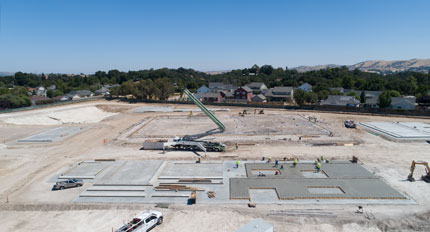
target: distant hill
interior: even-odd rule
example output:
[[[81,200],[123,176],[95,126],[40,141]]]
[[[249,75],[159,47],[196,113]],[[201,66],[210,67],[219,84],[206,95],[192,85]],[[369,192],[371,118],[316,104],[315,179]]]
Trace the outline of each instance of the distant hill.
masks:
[[[0,72],[0,76],[5,76],[14,75],[14,73],[8,72]]]
[[[345,65],[351,70],[358,69],[362,71],[380,73],[384,74],[398,72],[406,71],[427,72],[430,70],[430,59],[412,59],[410,60],[402,60],[392,61],[374,60],[361,62],[353,65]],[[301,66],[293,68],[299,72],[305,72],[318,70],[323,69],[339,67],[344,66],[342,65],[328,64],[330,65],[305,66]]]

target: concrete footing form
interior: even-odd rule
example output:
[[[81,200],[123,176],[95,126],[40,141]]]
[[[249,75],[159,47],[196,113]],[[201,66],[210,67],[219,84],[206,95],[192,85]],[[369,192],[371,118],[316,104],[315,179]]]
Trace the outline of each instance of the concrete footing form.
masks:
[[[392,122],[363,122],[359,124],[368,130],[384,137],[388,139],[399,141],[411,141],[430,140],[430,125],[428,124],[416,122],[400,122],[396,123]]]
[[[89,203],[95,202],[112,203],[169,203],[186,204],[192,192],[196,192],[196,204],[205,204],[247,203],[250,199],[257,203],[278,204],[313,204],[323,201],[336,200],[335,204],[354,204],[358,203],[369,204],[410,204],[414,202],[392,188],[360,165],[345,161],[322,164],[322,170],[317,172],[313,163],[303,161],[295,166],[290,162],[280,162],[277,168],[273,163],[264,163],[260,161],[240,161],[240,165],[236,168],[235,161],[213,161],[206,163],[196,163],[188,161],[131,160],[122,161],[86,161],[64,169],[61,175],[51,178],[51,183],[68,177],[83,178],[86,184],[84,191],[73,201]],[[264,172],[265,176],[259,175]]]

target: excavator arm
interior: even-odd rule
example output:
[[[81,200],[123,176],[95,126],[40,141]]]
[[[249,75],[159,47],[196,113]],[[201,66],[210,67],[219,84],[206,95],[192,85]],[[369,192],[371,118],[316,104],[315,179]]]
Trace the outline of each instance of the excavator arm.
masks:
[[[411,166],[410,171],[411,171],[409,175],[408,176],[407,180],[413,182],[416,180],[413,177],[413,176],[415,169],[416,165],[423,165],[425,167],[426,175],[424,175],[420,178],[423,180],[428,183],[430,182],[430,168],[428,164],[428,162],[423,161],[419,161],[417,162],[413,160]]]

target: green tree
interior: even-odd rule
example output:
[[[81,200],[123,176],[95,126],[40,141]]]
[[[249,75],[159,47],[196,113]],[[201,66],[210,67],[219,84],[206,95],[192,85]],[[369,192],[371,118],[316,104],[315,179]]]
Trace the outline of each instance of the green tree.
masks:
[[[0,95],[2,95],[10,93],[9,89],[7,88],[0,88]]]
[[[323,90],[317,93],[318,99],[319,100],[324,100],[328,98],[329,92],[330,91],[324,90]]]
[[[15,86],[17,87],[14,87],[11,91],[12,94],[16,96],[28,96],[28,89],[25,87],[19,86]]]
[[[379,103],[379,107],[382,108],[386,108],[391,106],[391,98],[390,91],[384,91],[379,95],[378,99]]]
[[[120,90],[120,94],[125,96],[126,95],[130,95],[130,94],[135,96],[136,92],[137,94],[137,90],[136,86],[133,81],[129,80],[130,81],[123,82],[121,85]]]
[[[52,98],[56,96],[55,95],[54,90],[48,90],[47,92],[47,96],[48,98]]]
[[[357,92],[354,91],[349,93],[348,92],[347,96],[354,96],[356,99],[361,101],[361,97],[359,96]]]
[[[334,89],[330,91],[330,95],[343,95],[341,91],[337,89]]]
[[[174,86],[169,82],[167,78],[159,78],[155,80],[155,84],[159,90],[158,97],[161,100],[167,100],[174,92]]]
[[[265,74],[269,76],[270,75],[272,74],[274,69],[273,68],[271,65],[264,65],[260,68],[260,72]]]
[[[298,105],[303,105],[305,103],[306,99],[306,92],[300,89],[296,89],[294,92],[293,96],[295,101]]]
[[[120,86],[117,86],[110,88],[110,96],[119,96],[120,94]]]
[[[305,97],[307,103],[314,104],[314,103],[318,102],[318,97],[316,93],[312,92],[306,92]]]
[[[361,103],[365,104],[366,102],[366,98],[365,91],[361,91],[360,100]]]

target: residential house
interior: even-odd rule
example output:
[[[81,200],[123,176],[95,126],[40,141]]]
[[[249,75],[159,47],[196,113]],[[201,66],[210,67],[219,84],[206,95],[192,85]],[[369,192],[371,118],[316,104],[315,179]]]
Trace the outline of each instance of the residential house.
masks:
[[[416,105],[416,98],[412,96],[407,96],[409,97],[392,97],[391,100],[391,107],[394,109],[401,109],[410,110],[414,110]]]
[[[110,89],[116,87],[120,87],[120,85],[118,84],[115,84],[111,85],[104,85],[102,86],[108,89]]]
[[[37,96],[42,96],[46,97],[47,95],[47,91],[45,87],[41,86],[37,87],[36,86],[35,93]]]
[[[265,97],[266,97],[268,101],[279,101],[292,102],[293,100],[293,96],[294,92],[293,87],[273,87],[275,88],[271,88],[265,93]]]
[[[56,85],[52,85],[48,87],[47,86],[47,90],[56,90]]]
[[[32,103],[32,105],[36,105],[44,101],[50,100],[51,99],[44,96],[32,95],[34,96],[30,96],[30,99]]]
[[[196,93],[206,93],[210,91],[211,90],[207,87],[205,86],[207,85],[203,85],[198,89],[197,89]]]
[[[306,92],[311,92],[312,90],[312,85],[308,84],[309,83],[305,83],[301,85],[297,88],[300,89]]]
[[[343,106],[358,107],[360,103],[354,96],[350,96],[334,95],[329,95],[327,99],[322,101],[321,101],[320,105]]]
[[[266,85],[262,82],[252,82],[252,83],[245,85],[248,87],[252,90],[254,94],[258,94],[263,93],[261,92],[265,90],[268,89]]]
[[[28,88],[28,92],[30,96],[33,95],[37,94],[36,93],[36,88]]]
[[[57,96],[53,98],[54,102],[64,101],[63,100],[64,96]]]
[[[262,94],[257,94],[259,95],[255,95],[251,98],[252,102],[266,102],[266,97]]]
[[[221,102],[222,100],[222,98],[221,93],[209,92],[206,92],[202,93],[197,93],[193,95],[201,101],[204,102]]]
[[[94,95],[91,91],[87,90],[78,90],[76,91],[71,91],[70,93],[66,94],[62,100],[76,100],[82,98],[92,97]]]
[[[219,92],[220,93],[223,100],[227,100],[234,99],[234,91],[228,90],[224,90]]]
[[[110,94],[110,93],[109,89],[103,86],[103,87],[98,90],[95,91],[95,95],[98,96],[106,96]]]
[[[218,92],[222,90],[231,90],[233,89],[233,85],[231,84],[219,82],[210,82],[209,84],[209,88],[211,92]]]
[[[252,95],[253,97],[252,91],[249,87],[245,86],[244,86],[237,88],[234,92],[234,98],[235,100],[239,100],[249,102],[252,100]]]
[[[369,108],[379,108],[379,96],[371,96],[367,97],[366,95],[366,102],[364,103],[364,107]]]

